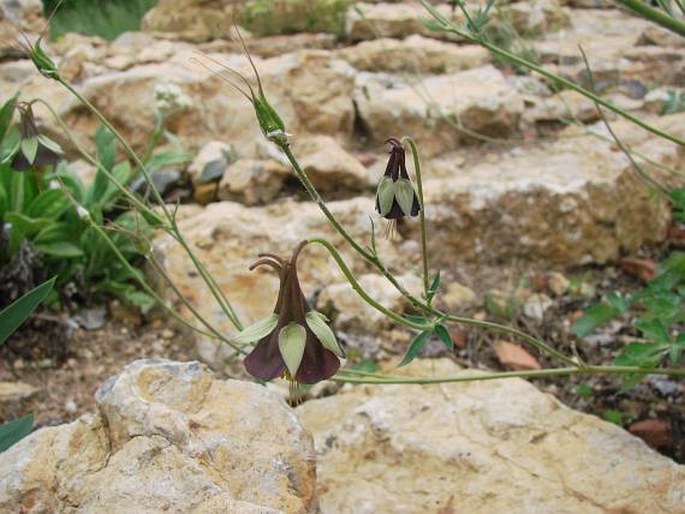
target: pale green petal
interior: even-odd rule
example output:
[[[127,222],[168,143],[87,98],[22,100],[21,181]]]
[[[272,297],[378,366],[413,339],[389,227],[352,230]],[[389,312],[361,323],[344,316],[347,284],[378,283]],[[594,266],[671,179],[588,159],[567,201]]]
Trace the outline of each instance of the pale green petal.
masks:
[[[414,188],[409,180],[405,179],[399,179],[394,186],[394,191],[395,197],[400,207],[405,215],[409,216],[411,212],[415,194]]]
[[[29,164],[33,164],[35,160],[38,148],[38,142],[37,138],[30,138],[26,139],[23,139],[21,143],[21,150]]]
[[[394,183],[390,177],[384,175],[379,182],[376,195],[377,197],[381,217],[389,213],[392,207],[394,196]]]
[[[43,146],[52,151],[58,154],[63,154],[63,151],[60,145],[56,142],[44,135],[39,135],[38,140]]]
[[[332,352],[341,358],[345,357],[344,352],[338,343],[335,335],[327,323],[327,318],[322,314],[316,311],[309,311],[306,315],[306,321],[308,326],[316,336],[324,347]]]
[[[232,342],[236,344],[248,344],[258,341],[267,335],[275,329],[278,321],[278,315],[273,312],[270,316],[258,321],[244,329],[233,338]]]
[[[291,377],[295,377],[302,360],[306,341],[306,331],[304,327],[296,323],[291,322],[280,330],[278,339],[279,349]]]

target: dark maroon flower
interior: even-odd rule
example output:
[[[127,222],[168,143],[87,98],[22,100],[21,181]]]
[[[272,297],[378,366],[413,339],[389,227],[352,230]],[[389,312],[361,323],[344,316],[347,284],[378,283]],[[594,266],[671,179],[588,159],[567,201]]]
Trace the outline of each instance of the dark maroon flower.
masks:
[[[23,102],[17,105],[20,115],[20,139],[11,154],[10,166],[17,171],[24,171],[56,164],[62,159],[62,150],[60,146],[45,135],[39,133],[32,110],[31,104]]]
[[[241,331],[233,340],[236,344],[257,342],[256,346],[246,357],[244,361],[247,370],[251,375],[264,381],[268,381],[281,376],[291,381],[306,384],[312,384],[328,378],[337,372],[344,354],[324,315],[311,309],[300,287],[296,266],[298,254],[303,245],[300,245],[295,251],[291,260],[286,261],[275,255],[262,253],[251,269],[261,265],[269,265],[276,269],[280,276],[280,290],[273,314]]]
[[[405,151],[400,141],[394,138],[390,138],[385,142],[390,144],[389,157],[385,172],[378,185],[376,196],[376,209],[385,219],[396,220],[406,216],[417,216],[420,210],[420,205],[418,197],[407,172],[405,162]]]

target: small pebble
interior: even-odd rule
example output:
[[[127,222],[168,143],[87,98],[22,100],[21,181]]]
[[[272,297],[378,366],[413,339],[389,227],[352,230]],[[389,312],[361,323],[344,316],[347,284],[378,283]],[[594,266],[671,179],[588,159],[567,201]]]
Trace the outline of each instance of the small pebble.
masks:
[[[23,370],[25,366],[23,361],[22,359],[18,359],[14,361],[12,366],[15,371],[19,371]]]
[[[78,409],[78,407],[76,403],[73,399],[71,399],[64,403],[64,410],[69,413],[72,414],[76,413]]]
[[[173,330],[169,329],[164,329],[161,334],[161,337],[166,340],[172,339],[175,335],[175,333]]]

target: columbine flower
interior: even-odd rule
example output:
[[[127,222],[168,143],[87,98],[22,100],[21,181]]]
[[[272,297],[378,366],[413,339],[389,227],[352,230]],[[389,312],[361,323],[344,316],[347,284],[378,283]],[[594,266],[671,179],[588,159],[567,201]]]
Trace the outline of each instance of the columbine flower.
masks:
[[[406,169],[405,160],[405,152],[400,141],[394,138],[390,138],[385,142],[390,144],[390,157],[385,172],[378,185],[376,196],[376,209],[385,219],[396,220],[406,216],[414,216],[418,215],[420,208],[418,197]]]
[[[268,381],[281,376],[293,382],[312,384],[328,378],[336,373],[340,365],[339,358],[344,358],[345,354],[339,344],[324,315],[310,308],[302,292],[297,274],[296,263],[299,252],[304,245],[299,245],[289,262],[275,255],[269,254],[260,254],[260,258],[250,269],[263,265],[270,265],[280,273],[280,290],[273,314],[244,329],[232,341],[237,344],[257,343],[253,350],[247,355],[244,361],[247,370],[251,375],[264,381]]]
[[[11,153],[11,159],[10,163],[12,168],[17,171],[22,171],[56,164],[61,160],[63,152],[60,146],[46,136],[39,133],[32,110],[31,104],[22,102],[17,105],[20,113],[20,140],[17,145]]]

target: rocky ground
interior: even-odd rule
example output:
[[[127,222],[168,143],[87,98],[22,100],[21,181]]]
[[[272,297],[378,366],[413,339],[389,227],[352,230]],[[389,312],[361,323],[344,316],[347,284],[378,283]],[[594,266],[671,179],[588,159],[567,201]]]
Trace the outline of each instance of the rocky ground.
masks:
[[[570,352],[574,346],[589,363],[607,364],[634,335],[628,317],[581,341],[570,335],[570,323],[607,291],[634,291],[645,285],[626,257],[653,263],[684,244],[673,228],[669,207],[639,179],[586,98],[503,64],[479,47],[457,44],[417,23],[424,13],[416,2],[370,3],[348,11],[344,40],[320,33],[247,39],[266,91],[292,133],[293,151],[338,218],[363,245],[370,241],[375,183],[385,167],[384,139],[411,134],[417,141],[423,158],[431,266],[443,273],[438,305],[455,313],[512,324]],[[182,180],[168,189],[171,197],[184,200],[177,214],[183,233],[246,323],[259,319],[272,310],[277,284],[276,277],[247,269],[260,251],[287,255],[305,236],[325,236],[336,244],[365,287],[386,306],[409,312],[399,296],[371,267],[357,259],[302,192],[281,155],[262,138],[248,102],[195,60],[209,56],[252,76],[236,42],[215,36],[216,25],[231,18],[230,4],[177,6],[164,0],[145,19],[146,32],[124,34],[113,43],[71,34],[47,46],[63,73],[115,123],[136,148],[143,148],[154,123],[154,101],[165,95],[170,130],[195,157],[189,168],[163,171]],[[78,438],[82,429],[117,448],[128,443],[122,434],[102,434],[98,424],[120,419],[93,397],[97,388],[136,358],[159,357],[181,361],[197,359],[211,365],[216,377],[245,378],[243,367],[214,342],[196,337],[155,313],[143,319],[113,303],[42,314],[2,348],[0,372],[0,420],[34,410],[38,426],[57,425],[100,409],[99,417],[69,425]],[[684,41],[603,3],[541,1],[507,3],[496,16],[532,37],[524,42],[544,65],[580,82],[586,74],[577,47],[583,45],[602,95],[633,114],[683,138],[685,116],[669,104],[685,82]],[[375,482],[348,503],[335,471],[349,454],[364,456],[363,472],[401,483],[400,453],[409,453],[415,463],[427,458],[459,477],[471,470],[498,470],[491,479],[508,475],[507,459],[534,476],[549,457],[519,460],[511,446],[477,458],[455,453],[447,464],[426,453],[419,437],[407,441],[397,434],[428,429],[402,417],[394,388],[328,386],[313,388],[301,411],[320,459],[318,495],[324,512],[372,510]],[[469,441],[469,434],[485,427],[488,437],[543,445],[552,455],[571,425],[574,436],[601,452],[590,476],[611,475],[602,465],[616,448],[628,450],[623,458],[665,470],[651,486],[666,489],[682,467],[669,467],[626,434],[603,423],[566,410],[517,380],[526,415],[504,414],[508,385],[471,385],[466,389],[487,408],[483,418],[458,427],[465,446],[493,446],[493,440]],[[684,382],[651,376],[627,392],[619,379],[602,377],[538,380],[534,384],[572,408],[617,422],[675,461],[685,462]],[[312,303],[329,314],[353,364],[394,366],[412,337],[360,303],[322,249],[305,250],[301,280]],[[554,362],[495,334],[460,326],[451,331],[457,347],[450,356],[438,341],[429,342],[423,356],[451,359],[417,362],[416,372],[428,372],[431,366],[456,373],[455,364],[482,370],[534,369]],[[29,62],[6,48],[0,66],[0,98],[20,90],[23,98],[41,97],[53,105],[82,144],[91,149],[96,122],[56,84],[37,75]],[[160,235],[154,249],[170,276],[199,311],[227,335],[234,332],[178,245]],[[662,166],[683,169],[685,152],[609,113],[612,127],[648,170],[670,181]],[[378,239],[379,254],[410,291],[420,292],[418,230],[414,221],[400,223],[396,239]],[[610,498],[571,479],[573,470],[558,468],[551,497],[565,497],[569,513],[584,507],[574,502],[583,497],[596,509],[623,509],[621,492]],[[297,493],[257,499],[241,493],[226,499],[300,511],[314,504],[307,458],[289,464],[299,470]],[[417,491],[397,487],[408,495],[383,500],[387,510],[406,501],[426,512],[425,497],[435,498],[438,512],[456,512],[460,504],[440,488]],[[189,467],[188,437],[173,419],[160,432],[185,455],[168,457]],[[433,408],[458,389],[414,388],[418,404]],[[43,127],[68,150],[70,159],[79,157],[50,117],[38,111]],[[63,496],[89,503],[103,476],[99,475],[82,491],[66,488]],[[317,409],[340,412],[341,434],[321,424]],[[524,406],[537,404],[564,414],[549,423]],[[162,441],[146,441],[132,455],[158,452]],[[208,162],[225,159],[224,172],[207,175]],[[377,440],[356,439],[366,422]],[[467,496],[477,503],[489,498],[487,488]],[[306,457],[310,442],[287,441]],[[374,395],[388,401],[386,411],[371,404]],[[214,379],[183,369],[203,384]],[[478,410],[467,402],[458,404],[461,413]],[[76,165],[86,178],[92,171],[83,161]],[[221,511],[208,498],[205,512]],[[101,465],[98,451],[93,450],[93,469]],[[430,437],[450,439],[436,427]],[[631,511],[653,510],[646,503]],[[212,412],[192,420],[202,424]]]

